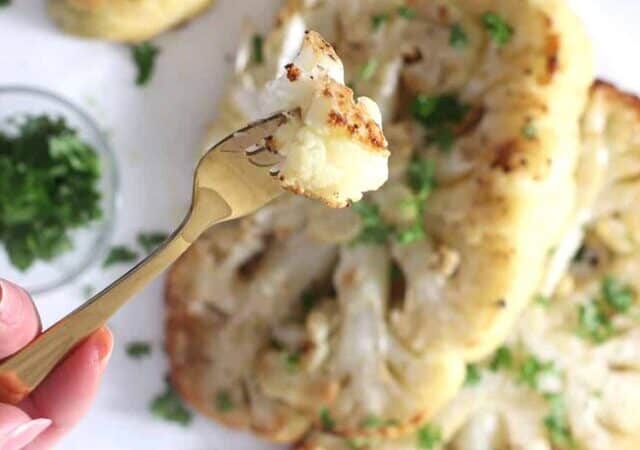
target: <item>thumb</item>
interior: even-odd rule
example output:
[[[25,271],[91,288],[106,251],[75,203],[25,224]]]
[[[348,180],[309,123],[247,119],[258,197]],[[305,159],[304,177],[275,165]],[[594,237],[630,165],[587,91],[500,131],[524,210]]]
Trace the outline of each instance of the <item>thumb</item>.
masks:
[[[19,409],[10,405],[0,404],[0,450],[19,450],[25,447],[35,439],[51,425],[52,421],[48,419],[31,419],[26,413]]]

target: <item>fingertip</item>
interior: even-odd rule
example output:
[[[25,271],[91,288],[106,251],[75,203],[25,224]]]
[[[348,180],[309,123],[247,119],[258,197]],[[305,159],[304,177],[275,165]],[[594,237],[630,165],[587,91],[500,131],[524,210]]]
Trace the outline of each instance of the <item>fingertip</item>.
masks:
[[[62,435],[86,413],[98,389],[100,380],[113,349],[113,336],[107,327],[102,327],[90,336],[86,340],[73,350],[69,356],[60,364],[34,392],[23,407],[34,416],[47,417],[52,418],[54,426],[41,437],[48,439]]]
[[[41,324],[39,316],[35,307],[28,293],[16,285],[6,280],[0,278],[0,359],[7,357],[18,351],[36,337],[41,328]]]
[[[93,334],[88,340],[85,345],[88,345],[94,347],[97,357],[97,359],[102,369],[106,366],[111,356],[113,349],[114,341],[112,332],[106,327],[102,327]]]

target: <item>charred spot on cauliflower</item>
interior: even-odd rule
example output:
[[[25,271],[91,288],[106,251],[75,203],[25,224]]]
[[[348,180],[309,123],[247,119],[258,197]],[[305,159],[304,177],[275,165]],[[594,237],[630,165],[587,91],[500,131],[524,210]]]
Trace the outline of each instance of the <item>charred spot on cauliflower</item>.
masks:
[[[343,207],[362,198],[363,192],[376,190],[387,180],[389,151],[382,130],[380,111],[374,102],[364,97],[354,100],[353,91],[344,85],[344,70],[341,62],[331,45],[315,32],[306,32],[300,52],[293,62],[285,67],[286,73],[268,86],[266,91],[272,110],[300,110],[300,115],[293,115],[266,143],[270,151],[283,157],[283,161],[273,168],[272,172],[284,188],[295,193],[318,199],[333,207]]]

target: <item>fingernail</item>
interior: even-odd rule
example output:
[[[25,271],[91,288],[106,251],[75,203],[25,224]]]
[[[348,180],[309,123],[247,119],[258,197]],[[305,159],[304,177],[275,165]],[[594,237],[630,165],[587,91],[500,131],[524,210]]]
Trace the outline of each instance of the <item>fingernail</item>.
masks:
[[[52,424],[51,419],[35,419],[37,420],[32,420],[15,428],[2,438],[0,438],[0,450],[20,450],[29,444],[34,440]]]
[[[96,350],[97,354],[97,358],[103,368],[106,365],[111,355],[113,347],[113,338],[112,334],[108,328],[104,327],[95,333],[93,337]]]
[[[18,309],[20,309],[21,305],[19,301],[11,301],[10,298],[18,298],[18,296],[23,295],[22,290],[15,285],[6,280],[0,278],[0,321],[6,325],[13,325],[18,322],[20,317]]]

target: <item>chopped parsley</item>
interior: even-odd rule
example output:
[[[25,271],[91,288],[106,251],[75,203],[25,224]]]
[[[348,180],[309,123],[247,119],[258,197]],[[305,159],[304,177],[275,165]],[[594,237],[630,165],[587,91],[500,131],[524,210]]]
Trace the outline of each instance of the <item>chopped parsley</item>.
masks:
[[[395,232],[395,236],[397,241],[402,244],[410,244],[424,238],[426,234],[425,230],[423,214],[426,200],[436,186],[435,175],[435,166],[432,160],[426,158],[421,156],[416,156],[410,163],[408,167],[408,183],[415,194],[406,200],[405,206],[412,208],[411,211],[415,213],[416,220],[413,224],[406,228]]]
[[[428,96],[423,94],[419,94],[412,103],[411,110],[413,118],[421,124],[427,132],[427,139],[435,144],[442,150],[446,152],[450,151],[453,145],[455,138],[454,127],[463,121],[469,110],[469,106],[460,102],[456,96],[449,94],[437,96]]]
[[[498,46],[502,46],[508,43],[512,39],[514,31],[512,27],[501,17],[497,14],[493,12],[487,12],[482,17],[482,21],[485,28],[493,40]]]
[[[525,139],[530,140],[535,140],[537,136],[537,129],[534,123],[530,121],[523,126],[522,131],[522,135]]]
[[[70,231],[86,226],[102,216],[100,204],[101,196],[98,186],[101,171],[98,157],[94,149],[80,138],[75,130],[69,127],[63,118],[52,118],[45,115],[14,118],[7,122],[6,132],[0,131],[0,200],[0,243],[4,243],[10,261],[18,270],[26,271],[38,260],[48,261],[73,248]]]
[[[424,201],[431,193],[437,185],[435,177],[435,164],[433,160],[420,156],[415,156],[408,166],[408,182],[410,187],[416,194],[420,201]]]
[[[147,342],[138,341],[134,341],[127,344],[126,351],[129,356],[135,359],[140,359],[151,354],[151,345]]]
[[[436,146],[445,153],[449,153],[452,149],[455,141],[455,136],[452,128],[448,126],[443,126],[445,127],[438,128],[432,133],[431,139]]]
[[[139,256],[137,252],[125,246],[120,245],[112,247],[103,264],[104,269],[105,268],[118,264],[123,263],[127,263],[132,262],[137,260]]]
[[[382,419],[376,416],[371,416],[366,417],[363,421],[362,421],[360,426],[363,428],[376,428],[381,427],[383,423]]]
[[[490,363],[489,367],[493,372],[503,369],[507,370],[512,368],[513,364],[513,356],[511,351],[507,346],[502,346],[497,349],[493,358]]]
[[[364,201],[361,201],[353,204],[354,211],[359,215],[362,221],[362,228],[359,235],[354,242],[358,243],[381,244],[385,243],[392,231],[391,227],[383,222],[378,205]]]
[[[459,49],[466,48],[469,43],[469,39],[466,33],[460,24],[454,24],[451,28],[450,32],[449,43],[453,48]]]
[[[287,368],[290,372],[294,372],[298,370],[300,366],[301,358],[300,354],[296,352],[294,353],[289,353],[285,354],[284,359],[285,364]]]
[[[592,301],[578,306],[578,325],[577,334],[584,339],[588,339],[596,343],[602,343],[614,335],[614,328],[609,317],[597,301]]]
[[[403,18],[409,20],[411,20],[417,17],[417,14],[415,10],[409,7],[405,6],[399,6],[397,10],[398,15]]]
[[[616,333],[611,319],[615,314],[628,312],[635,300],[635,295],[630,286],[622,283],[618,280],[611,276],[606,276],[603,281],[601,288],[600,298],[594,299],[578,307],[578,324],[577,333],[580,337],[591,340],[595,343],[601,343],[612,337]]]
[[[482,376],[480,368],[477,364],[467,364],[466,369],[466,373],[465,386],[474,386],[481,382]]]
[[[263,36],[259,34],[255,34],[252,38],[252,59],[253,63],[258,64],[262,64],[264,61],[264,40]]]
[[[567,417],[566,408],[563,397],[559,394],[553,394],[545,396],[550,405],[550,414],[544,418],[544,424],[554,445],[564,448],[568,448],[572,449],[576,448],[576,444],[571,433]]]
[[[159,232],[140,232],[137,237],[137,241],[140,246],[146,253],[150,253],[166,241],[168,237],[167,233]]]
[[[607,304],[617,312],[622,313],[627,313],[635,301],[634,294],[630,286],[622,283],[618,280],[611,276],[606,276],[603,281],[601,290],[603,298]]]
[[[324,430],[333,430],[335,427],[335,422],[331,416],[329,410],[326,408],[322,408],[320,411],[319,416],[321,424]]]
[[[544,307],[548,307],[551,303],[551,297],[540,294],[537,294],[534,298],[534,302],[539,305]]]
[[[420,216],[417,221],[407,228],[400,230],[395,232],[396,241],[401,244],[406,245],[410,244],[423,239],[426,235],[423,221]]]
[[[234,409],[233,402],[231,396],[228,391],[222,390],[216,394],[215,404],[217,411],[224,413],[228,412]]]
[[[147,84],[152,78],[156,58],[161,51],[156,46],[149,42],[143,42],[132,47],[132,56],[137,68],[136,84],[140,86]]]
[[[428,424],[418,430],[417,435],[417,445],[419,449],[424,450],[431,450],[435,448],[439,444],[442,442],[442,432],[440,428],[434,425]]]
[[[0,0],[0,7],[5,7],[10,5],[11,4],[11,0]]]
[[[390,17],[391,16],[387,13],[382,13],[384,14],[377,14],[373,15],[371,19],[372,27],[375,31],[376,30],[380,29],[383,25],[389,21]]]
[[[537,389],[540,375],[550,372],[555,368],[553,362],[543,362],[532,355],[524,360],[519,369],[518,381],[523,384],[524,384],[533,389]]]
[[[306,316],[313,308],[319,299],[318,293],[312,289],[306,289],[302,294],[300,298],[303,314]]]
[[[375,75],[376,71],[378,70],[379,64],[378,59],[372,58],[360,69],[360,80],[364,81],[368,81],[372,79]]]
[[[189,425],[192,420],[192,415],[190,411],[185,408],[179,396],[168,380],[165,392],[154,399],[150,405],[150,409],[153,415],[164,420],[178,423],[183,426]]]

